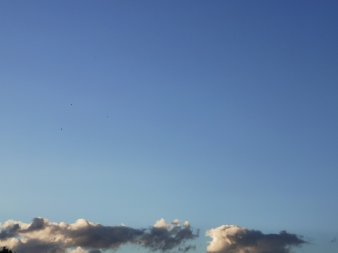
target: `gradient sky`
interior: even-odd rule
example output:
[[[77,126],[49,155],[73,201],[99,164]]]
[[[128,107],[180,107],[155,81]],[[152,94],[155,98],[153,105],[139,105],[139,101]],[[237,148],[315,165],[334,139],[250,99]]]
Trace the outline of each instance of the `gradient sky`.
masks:
[[[288,231],[305,235],[324,235],[321,240],[330,253],[338,248],[325,244],[338,235],[338,14],[338,1],[177,1],[74,1],[29,1],[1,0],[0,5],[0,182],[1,197],[0,220],[14,219],[28,221],[38,216],[58,221],[72,222],[81,217],[100,223],[140,226],[150,225],[159,218],[189,220],[193,226],[203,229],[226,224],[234,224],[268,232]]]

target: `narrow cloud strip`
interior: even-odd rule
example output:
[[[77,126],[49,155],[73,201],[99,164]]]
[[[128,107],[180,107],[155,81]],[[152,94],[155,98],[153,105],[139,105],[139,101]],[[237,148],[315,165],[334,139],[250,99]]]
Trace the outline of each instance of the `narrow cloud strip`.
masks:
[[[176,220],[168,224],[162,219],[158,221],[151,228],[143,229],[136,229],[125,226],[106,226],[93,223],[83,219],[79,219],[74,224],[60,223],[54,223],[42,218],[34,218],[31,224],[15,221],[10,221],[0,224],[0,247],[7,247],[18,253],[27,253],[31,252],[38,253],[98,253],[110,249],[116,249],[125,244],[134,244],[139,245],[154,251],[156,250],[163,251],[174,249],[185,252],[193,247],[190,245],[185,245],[185,241],[195,239],[198,235],[193,232],[188,222],[181,223]]]
[[[302,244],[307,243],[296,235],[288,233],[283,231],[278,234],[263,234],[262,232],[255,230],[251,230],[232,225],[224,225],[222,226],[208,230],[206,234],[211,240],[207,248],[207,253],[272,253],[290,253],[291,247],[303,245]]]

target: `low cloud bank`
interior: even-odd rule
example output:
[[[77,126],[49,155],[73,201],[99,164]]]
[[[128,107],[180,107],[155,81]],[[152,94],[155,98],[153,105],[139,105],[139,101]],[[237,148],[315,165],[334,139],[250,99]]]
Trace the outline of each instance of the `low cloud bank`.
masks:
[[[139,245],[154,251],[167,251],[173,249],[185,252],[193,247],[184,243],[195,238],[199,236],[193,232],[188,222],[180,223],[177,219],[171,223],[166,223],[164,219],[159,220],[151,228],[143,229],[137,229],[125,226],[106,226],[98,224],[82,219],[77,220],[74,224],[68,224],[63,222],[59,223],[54,223],[42,218],[34,218],[31,224],[15,221],[10,221],[0,224],[0,247],[7,247],[18,253],[98,253],[110,249],[116,249],[125,244],[132,244]]]
[[[79,219],[75,223],[69,224],[63,222],[59,223],[51,222],[43,218],[34,218],[31,223],[25,223],[11,220],[0,224],[0,247],[7,247],[18,253],[102,253],[107,250],[114,250],[124,245],[131,244],[138,245],[152,251],[160,251],[164,252],[172,250],[176,252],[186,252],[196,247],[192,244],[187,243],[197,237],[199,232],[195,233],[192,229],[188,221],[182,223],[177,220],[168,223],[163,219],[158,220],[153,226],[143,229],[137,229],[126,226],[107,226],[93,223],[83,219]],[[207,253],[290,253],[292,247],[300,246],[306,243],[302,238],[294,234],[283,231],[278,234],[265,234],[257,230],[252,230],[232,225],[225,225],[208,230],[205,234],[212,239],[207,247]]]
[[[206,234],[211,240],[207,248],[207,253],[290,253],[290,249],[295,246],[300,246],[306,242],[298,236],[294,234],[287,233],[286,231],[283,231],[278,234],[263,234],[262,232],[255,230],[251,230],[232,225],[225,225],[208,230]]]

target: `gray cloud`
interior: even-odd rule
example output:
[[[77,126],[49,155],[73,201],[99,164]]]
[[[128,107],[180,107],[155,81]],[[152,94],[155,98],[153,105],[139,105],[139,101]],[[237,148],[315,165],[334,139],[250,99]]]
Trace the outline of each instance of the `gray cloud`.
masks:
[[[54,223],[42,218],[36,218],[29,224],[13,221],[8,221],[0,225],[0,247],[5,246],[10,248],[19,253],[26,253],[30,252],[39,253],[64,253],[68,252],[79,253],[100,253],[105,250],[110,249],[116,249],[125,244],[134,244],[139,245],[154,251],[156,250],[165,251],[173,249],[184,252],[190,249],[192,246],[186,246],[185,241],[194,239],[197,235],[192,230],[188,222],[181,224],[178,221],[168,224],[162,219],[155,223],[153,227],[145,229],[136,229],[125,226],[106,226],[93,223],[83,219],[79,219],[74,224],[60,223]]]
[[[10,224],[5,228],[7,229],[1,230],[0,231],[0,240],[4,240],[5,239],[10,238],[16,235],[18,230],[20,229],[20,226],[17,224]]]
[[[207,231],[207,236],[211,237],[211,241],[208,246],[207,251],[210,253],[280,253],[289,253],[291,248],[295,246],[300,246],[306,242],[298,236],[294,234],[287,233],[286,231],[283,231],[278,234],[264,234],[260,231],[243,228],[236,226],[230,226],[224,225],[217,228]]]
[[[48,223],[45,219],[41,218],[35,218],[31,221],[33,222],[27,227],[29,228],[21,230],[22,233],[27,232],[31,232],[39,230],[44,229],[45,226],[49,224]]]
[[[34,252],[41,253],[39,252],[52,253],[64,253],[65,251],[63,247],[58,243],[46,242],[41,240],[35,239],[31,239],[24,243],[20,241],[14,249],[15,252],[22,253],[30,253]]]
[[[194,234],[190,227],[186,227],[182,228],[181,226],[176,226],[170,230],[166,228],[162,228],[154,227],[150,230],[150,232],[145,234],[142,238],[142,244],[148,248],[155,250],[169,250],[181,244],[186,240],[190,239],[194,239],[198,234]],[[184,251],[187,251],[186,248],[180,248]]]

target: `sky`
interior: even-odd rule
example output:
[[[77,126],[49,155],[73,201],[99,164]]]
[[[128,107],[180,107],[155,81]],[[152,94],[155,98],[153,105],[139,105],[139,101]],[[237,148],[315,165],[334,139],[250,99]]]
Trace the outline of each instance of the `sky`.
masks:
[[[28,224],[36,217],[72,224],[81,217],[99,224],[114,225],[124,224],[137,228],[147,227],[159,219],[189,221],[192,227],[200,230],[202,241],[206,230],[228,224],[269,233],[278,233],[283,230],[303,236],[309,243],[294,252],[337,252],[338,222],[338,179],[338,3],[334,1],[243,1],[199,0],[177,1],[84,0],[30,1],[4,0],[0,2],[0,182],[1,198],[0,221],[18,220]],[[196,252],[205,252],[205,248],[197,247]]]

